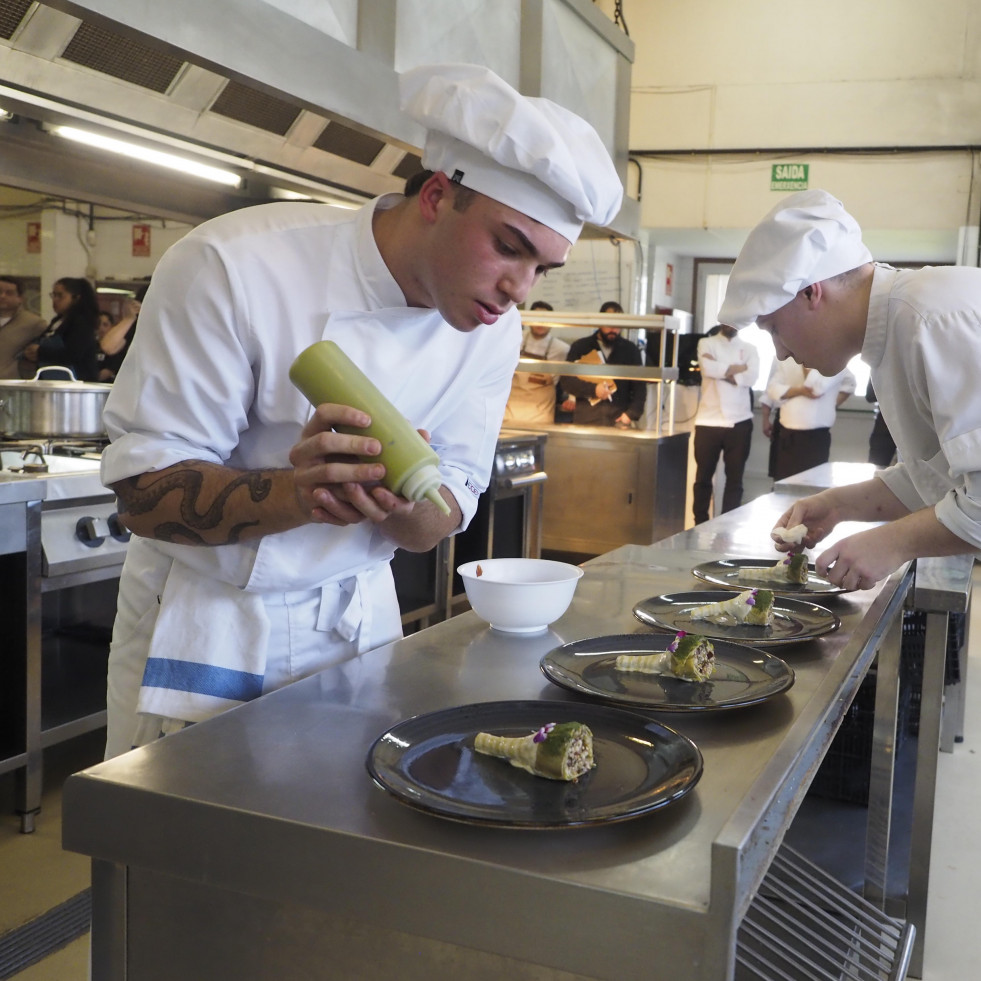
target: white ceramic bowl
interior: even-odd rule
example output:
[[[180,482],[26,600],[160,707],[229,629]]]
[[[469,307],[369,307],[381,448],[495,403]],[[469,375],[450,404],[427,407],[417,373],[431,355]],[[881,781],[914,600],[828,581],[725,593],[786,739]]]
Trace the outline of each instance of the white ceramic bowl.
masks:
[[[583,570],[577,566],[553,560],[521,558],[499,558],[462,563],[457,570],[463,581],[467,597],[473,610],[496,630],[512,633],[537,633],[562,616],[569,606]]]

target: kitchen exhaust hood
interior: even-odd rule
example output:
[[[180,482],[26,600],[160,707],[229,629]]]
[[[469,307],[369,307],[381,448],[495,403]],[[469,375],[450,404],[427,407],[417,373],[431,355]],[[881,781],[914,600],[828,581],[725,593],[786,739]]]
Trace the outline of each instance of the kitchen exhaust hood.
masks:
[[[0,183],[115,207],[137,208],[191,223],[249,204],[295,195],[350,205],[401,187],[421,166],[418,153],[423,131],[398,111],[397,70],[425,60],[485,62],[526,92],[550,96],[588,117],[602,134],[625,181],[631,41],[587,0],[499,0],[493,4],[464,0],[170,0],[87,0],[83,2],[0,0],[0,111]],[[96,149],[69,148],[51,132],[58,125],[90,129],[116,140],[131,140],[241,173],[240,188],[209,186],[181,176],[167,177],[140,164],[123,164]],[[636,236],[639,208],[629,198],[606,235]],[[490,30],[485,18],[493,18],[493,46],[482,56]],[[499,65],[504,50],[512,64]]]

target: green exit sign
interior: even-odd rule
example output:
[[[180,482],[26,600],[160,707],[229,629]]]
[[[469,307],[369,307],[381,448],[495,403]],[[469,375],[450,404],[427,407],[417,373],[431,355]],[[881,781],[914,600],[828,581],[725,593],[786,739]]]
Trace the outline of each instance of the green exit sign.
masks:
[[[771,171],[771,191],[793,191],[806,190],[808,186],[809,164],[796,163],[772,164]]]

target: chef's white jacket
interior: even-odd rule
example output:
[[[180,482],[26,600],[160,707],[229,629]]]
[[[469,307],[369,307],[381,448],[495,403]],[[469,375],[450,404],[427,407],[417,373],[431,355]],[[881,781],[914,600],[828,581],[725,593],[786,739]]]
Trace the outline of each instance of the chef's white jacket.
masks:
[[[520,316],[516,311],[472,332],[457,332],[433,310],[409,307],[378,252],[370,226],[374,207],[392,207],[400,196],[389,195],[353,213],[307,203],[281,203],[243,209],[203,224],[171,248],[159,263],[140,316],[140,329],[106,404],[104,418],[111,443],[102,456],[102,480],[107,484],[193,458],[244,469],[289,467],[288,455],[312,409],[287,376],[292,360],[311,343],[332,338],[416,427],[430,431],[443,482],[459,503],[465,528],[488,481],[501,420],[520,346]],[[195,721],[254,696],[265,674],[267,653],[277,657],[289,638],[271,636],[263,599],[291,591],[324,590],[319,623],[326,652],[333,644],[346,657],[392,639],[392,624],[399,620],[387,564],[395,550],[370,521],[342,528],[313,524],[239,544],[205,547],[146,540],[136,552],[133,572],[146,578],[153,555],[166,576],[152,633],[139,711]],[[372,615],[373,591],[386,607]],[[128,570],[124,568],[120,594],[126,593]],[[386,626],[372,637],[372,621]],[[248,628],[229,631],[231,620]]]
[[[731,340],[720,333],[699,340],[697,349],[699,366],[702,380],[700,399],[695,421],[696,425],[722,427],[730,427],[753,416],[750,392],[759,375],[759,356],[755,346],[744,339],[738,334]],[[748,369],[734,376],[735,384],[722,380],[728,368],[734,364],[746,364]]]
[[[916,270],[900,270],[878,263],[874,270],[866,333],[861,356],[871,367],[871,378],[883,417],[897,445],[900,463],[877,474],[910,511],[933,505],[938,520],[955,535],[981,550],[981,400],[978,396],[978,366],[981,362],[981,270],[970,267],[928,267]]]
[[[807,369],[790,358],[774,361],[767,387],[761,401],[769,406],[780,410],[780,424],[785,428],[795,430],[808,430],[832,427],[835,421],[838,397],[841,392],[852,394],[856,387],[856,379],[852,372],[847,368],[830,378],[813,369]],[[788,389],[806,385],[817,397],[797,396],[786,400],[785,396]]]

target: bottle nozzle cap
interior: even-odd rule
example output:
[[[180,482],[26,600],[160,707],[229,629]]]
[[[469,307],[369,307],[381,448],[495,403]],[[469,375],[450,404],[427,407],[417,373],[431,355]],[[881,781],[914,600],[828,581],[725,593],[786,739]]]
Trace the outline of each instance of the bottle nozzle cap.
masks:
[[[425,495],[427,499],[431,501],[437,508],[447,516],[451,514],[451,509],[436,487],[427,491]]]
[[[449,507],[439,492],[442,481],[439,471],[434,465],[426,464],[412,471],[405,478],[397,492],[408,499],[414,501],[419,501],[425,498],[429,500],[446,515],[451,513]]]

